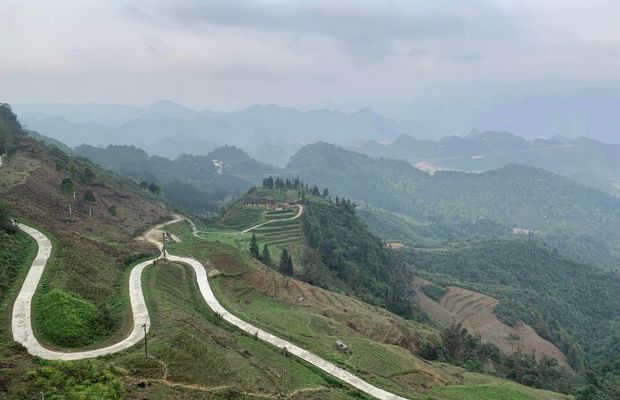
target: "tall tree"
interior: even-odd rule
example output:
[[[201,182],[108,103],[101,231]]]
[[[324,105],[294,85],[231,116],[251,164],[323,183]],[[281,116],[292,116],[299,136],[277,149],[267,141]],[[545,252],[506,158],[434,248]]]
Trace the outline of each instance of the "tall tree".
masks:
[[[294,271],[293,270],[293,265],[291,256],[287,249],[283,249],[281,254],[280,263],[280,270],[283,275],[288,276],[292,276]]]
[[[68,211],[70,217],[72,214],[71,201],[71,197],[75,198],[75,185],[73,181],[69,178],[66,178],[61,182],[60,189],[62,193],[68,200]]]
[[[253,258],[258,259],[259,259],[260,254],[259,253],[259,249],[256,236],[257,235],[253,234],[252,235],[251,241],[249,247],[250,254]]]
[[[283,249],[281,253],[280,261],[279,264],[280,270],[282,274],[286,275],[288,264],[288,259],[289,255],[287,249]]]
[[[294,271],[292,257],[290,253],[289,252],[287,263],[286,275],[288,276],[292,276],[294,275]]]
[[[153,195],[158,196],[161,194],[161,187],[157,184],[153,182],[149,184],[149,190]]]
[[[265,244],[263,248],[262,254],[261,259],[262,257],[262,262],[267,265],[270,265],[272,261],[271,258],[267,243]]]

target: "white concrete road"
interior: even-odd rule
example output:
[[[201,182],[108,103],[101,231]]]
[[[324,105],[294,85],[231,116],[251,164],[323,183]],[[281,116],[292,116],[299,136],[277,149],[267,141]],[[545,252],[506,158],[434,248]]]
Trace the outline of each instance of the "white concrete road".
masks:
[[[142,270],[154,260],[145,261],[134,267],[130,275],[130,299],[133,315],[133,329],[129,336],[116,344],[99,349],[77,352],[62,352],[50,350],[42,346],[35,337],[32,329],[31,318],[32,299],[36,290],[52,248],[51,242],[40,231],[19,223],[20,228],[36,240],[39,247],[38,253],[29,271],[13,307],[12,326],[14,340],[22,344],[30,354],[45,359],[75,360],[95,357],[124,350],[139,342],[144,337],[143,324],[150,327],[150,320],[142,292],[141,279]],[[204,266],[194,258],[182,257],[168,254],[168,260],[189,264],[194,269],[201,294],[209,307],[229,323],[265,342],[296,356],[357,389],[379,400],[406,400],[405,398],[395,395],[372,385],[349,372],[340,368],[316,355],[293,344],[258,328],[240,319],[229,312],[219,303],[210,287]],[[182,216],[175,216],[174,220],[156,226],[144,235],[145,239],[155,244],[161,249],[161,244],[149,236],[153,231],[181,220]],[[304,208],[300,207],[298,214],[291,219],[298,218]]]
[[[12,331],[14,340],[23,345],[30,354],[47,360],[76,360],[96,357],[124,350],[140,342],[144,336],[144,323],[149,330],[150,321],[142,290],[141,275],[144,268],[151,264],[153,260],[145,261],[135,266],[130,273],[129,284],[129,292],[133,318],[133,328],[129,336],[119,342],[109,346],[93,350],[73,352],[65,352],[55,351],[45,348],[36,338],[33,332],[31,311],[32,307],[32,300],[52,249],[52,245],[48,238],[39,231],[23,224],[18,224],[19,228],[35,239],[38,245],[38,253],[29,271],[13,306],[12,321]]]

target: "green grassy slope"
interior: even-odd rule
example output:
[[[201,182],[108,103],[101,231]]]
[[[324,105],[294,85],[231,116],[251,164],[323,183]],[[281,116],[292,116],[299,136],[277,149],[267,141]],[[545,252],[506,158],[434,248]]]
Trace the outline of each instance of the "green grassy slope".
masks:
[[[147,269],[143,278],[148,305],[153,323],[150,333],[149,349],[152,359],[145,360],[142,345],[111,357],[116,363],[129,367],[131,380],[151,382],[147,390],[133,389],[134,394],[154,398],[165,395],[166,386],[162,380],[166,369],[169,386],[177,384],[195,385],[194,398],[224,398],[234,392],[247,393],[247,398],[256,398],[251,394],[272,395],[279,393],[290,394],[297,390],[311,390],[312,398],[350,399],[347,391],[333,386],[319,374],[297,361],[281,354],[277,349],[269,347],[249,336],[244,335],[220,319],[207,307],[198,290],[193,271],[189,266],[170,263],[161,263]]]

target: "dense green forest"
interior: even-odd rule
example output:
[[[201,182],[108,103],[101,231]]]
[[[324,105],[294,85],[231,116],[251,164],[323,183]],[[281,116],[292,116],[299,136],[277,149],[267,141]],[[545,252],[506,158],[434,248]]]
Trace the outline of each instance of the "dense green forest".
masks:
[[[521,320],[534,327],[541,336],[553,342],[566,354],[571,365],[579,370],[591,363],[608,377],[617,379],[620,374],[617,361],[620,357],[619,347],[611,344],[620,342],[620,277],[617,273],[605,272],[573,261],[534,240],[490,238],[455,242],[434,251],[409,248],[404,251],[408,260],[416,269],[418,273],[444,285],[453,284],[470,288],[491,295],[501,301],[495,312],[509,325]]]
[[[401,315],[412,316],[411,304],[408,300],[408,281],[413,278],[411,272],[399,258],[386,249],[382,241],[368,231],[366,226],[357,219],[354,205],[349,201],[338,200],[334,203],[307,198],[305,211],[303,217],[303,230],[308,243],[320,256],[322,263],[342,281],[348,289],[370,303],[379,304]]]

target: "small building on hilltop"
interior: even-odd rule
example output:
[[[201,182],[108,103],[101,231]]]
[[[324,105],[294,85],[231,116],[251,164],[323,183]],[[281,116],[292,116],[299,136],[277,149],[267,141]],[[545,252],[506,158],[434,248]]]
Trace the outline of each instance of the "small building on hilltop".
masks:
[[[268,208],[272,208],[275,203],[274,199],[268,196],[263,196],[259,197],[247,197],[245,201],[245,206],[256,207]]]

